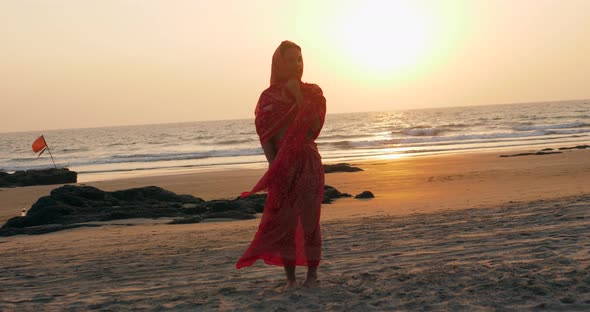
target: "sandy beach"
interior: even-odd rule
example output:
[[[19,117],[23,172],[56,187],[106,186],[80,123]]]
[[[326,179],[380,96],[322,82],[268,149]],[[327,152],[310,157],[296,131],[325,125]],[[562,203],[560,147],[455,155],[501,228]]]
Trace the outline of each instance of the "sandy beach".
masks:
[[[590,311],[590,61],[590,1],[271,1],[62,1],[0,1],[0,104],[0,312],[137,311],[362,311],[462,311],[467,312]]]
[[[130,220],[92,228],[80,228],[35,236],[0,237],[0,311],[158,310],[285,311],[318,310],[354,311],[389,310],[518,311],[523,310],[590,311],[590,150],[570,150],[559,154],[502,158],[495,152],[413,157],[353,162],[363,172],[326,174],[326,184],[353,195],[369,189],[377,198],[365,200],[346,198],[322,206],[323,260],[319,269],[320,288],[312,290],[299,287],[282,292],[283,269],[258,262],[253,267],[236,270],[234,264],[254,236],[259,220],[212,222],[182,225],[166,225],[160,220]],[[234,197],[250,188],[263,173],[263,169],[242,169],[120,179],[84,183],[108,191],[151,185],[156,185],[179,194],[190,194],[208,200]],[[0,224],[14,216],[59,185],[0,189]],[[297,277],[302,280],[306,269],[298,268]]]

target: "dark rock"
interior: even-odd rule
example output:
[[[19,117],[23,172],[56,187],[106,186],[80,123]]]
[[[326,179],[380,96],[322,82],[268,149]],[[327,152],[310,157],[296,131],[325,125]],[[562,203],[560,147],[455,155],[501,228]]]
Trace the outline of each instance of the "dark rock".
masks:
[[[125,212],[121,211],[115,211],[113,212],[112,212],[102,218],[101,221],[108,221],[115,220],[126,219],[131,218],[131,215]]]
[[[560,150],[566,150],[579,149],[583,149],[590,148],[590,145],[577,145],[579,146],[569,147],[564,147],[558,149]]]
[[[79,197],[90,200],[104,200],[106,192],[103,191],[94,187],[86,186],[81,186],[67,185],[62,187],[55,189],[50,192],[50,195],[56,198]]]
[[[71,228],[91,221],[105,221],[134,218],[179,218],[173,222],[184,223],[193,223],[206,218],[229,218],[241,220],[255,218],[254,214],[263,212],[267,194],[254,194],[245,198],[237,198],[230,200],[214,200],[207,202],[201,199],[188,195],[178,195],[172,192],[153,186],[108,192],[89,186],[66,185],[52,190],[49,196],[40,197],[27,211],[27,215],[23,217],[19,216],[9,219],[0,229],[0,236],[7,236],[21,234],[39,234]],[[350,197],[350,194],[344,194],[329,186],[324,186],[325,193],[324,200],[330,201],[335,198]]]
[[[564,147],[558,148],[559,151],[556,151],[552,148],[546,148],[534,153],[530,152],[531,153],[522,153],[510,155],[500,155],[500,157],[513,157],[522,156],[539,155],[543,155],[558,154],[563,152],[559,152],[560,151],[568,150],[579,149],[583,149],[590,148],[590,145],[577,145],[579,146],[569,147]]]
[[[63,215],[69,215],[73,212],[71,207],[63,204],[50,196],[43,196],[36,201],[27,212],[27,214],[23,221],[18,223],[23,227],[27,227],[55,223],[59,223],[59,218]],[[0,230],[11,225],[10,224],[11,218]]]
[[[23,228],[28,226],[28,223],[26,218],[21,216],[17,216],[10,219],[3,225],[3,228]]]
[[[324,188],[324,197],[322,203],[329,204],[335,199],[345,197],[350,197],[353,196],[347,193],[342,193],[333,187],[329,186],[330,185],[325,185]]]
[[[166,224],[189,224],[198,223],[202,221],[202,217],[198,216],[194,217],[189,217],[180,219],[176,219]]]
[[[212,213],[221,212],[232,210],[236,210],[236,204],[231,201],[225,200],[213,200],[206,203],[207,210]]]
[[[183,203],[201,203],[205,202],[203,199],[189,195],[178,195],[178,199]]]
[[[256,218],[254,215],[234,210],[231,210],[227,211],[223,211],[208,213],[204,214],[203,217],[204,219],[211,218],[227,218],[241,220],[251,219],[255,219]]]
[[[356,199],[360,199],[373,198],[375,197],[373,193],[369,191],[364,191],[361,193],[356,195],[355,198]]]
[[[183,213],[185,214],[192,215],[199,214],[203,213],[207,211],[207,207],[202,204],[188,203],[181,206],[180,206]],[[174,207],[178,206],[175,204],[173,204],[173,208]]]
[[[58,184],[73,183],[77,183],[77,173],[66,168],[51,168],[47,169],[33,170],[21,171],[17,171],[11,174],[4,172],[0,172],[0,187],[14,187],[38,185],[45,185]]]
[[[349,166],[351,165],[347,163],[339,163],[337,164],[324,164],[324,172],[326,173],[339,172],[352,172],[363,171],[363,169],[356,167]]]
[[[233,210],[238,211],[244,212],[250,214],[254,214],[258,212],[263,212],[266,200],[267,194],[254,194],[243,199],[239,197],[232,200],[214,200],[210,201],[205,204],[207,208],[210,213],[220,212]]]
[[[563,152],[549,152],[537,151],[539,152],[531,153],[523,153],[508,155],[501,155],[498,157],[512,157],[525,156],[538,155],[542,155],[559,154]]]
[[[254,194],[244,198],[236,197],[235,201],[239,203],[242,211],[253,211],[253,213],[261,213],[264,211],[264,207],[266,202],[267,194]]]
[[[148,186],[146,187],[129,189],[117,191],[111,193],[112,196],[119,200],[128,201],[151,201],[152,203],[156,203],[161,201],[170,202],[195,203],[201,203],[205,201],[200,198],[193,197],[189,195],[178,195],[172,192],[168,191],[156,186]]]
[[[534,153],[518,153],[520,154],[505,155],[501,155],[498,157],[503,157],[503,158],[507,157],[511,157],[526,156],[534,155]]]
[[[41,197],[28,209],[26,217],[16,217],[9,220],[0,228],[0,236],[10,235],[15,231],[10,231],[11,228],[22,228],[53,224],[65,225],[95,221],[105,221],[121,219],[136,218],[180,217],[188,215],[202,213],[207,210],[202,207],[196,207],[203,204],[204,200],[188,195],[179,195],[154,186],[111,192],[106,192],[90,186],[84,186],[66,185],[53,190],[50,195]],[[196,205],[193,210],[181,208],[180,202],[192,202]]]

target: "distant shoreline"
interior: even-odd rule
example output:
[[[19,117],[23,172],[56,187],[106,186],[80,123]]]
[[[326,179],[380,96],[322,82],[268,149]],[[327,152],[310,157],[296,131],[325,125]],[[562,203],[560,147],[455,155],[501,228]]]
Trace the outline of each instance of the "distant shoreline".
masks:
[[[188,165],[174,166],[174,161],[162,162],[160,167],[156,167],[108,170],[104,170],[87,171],[89,170],[76,171],[74,167],[69,167],[70,170],[75,170],[78,174],[78,183],[83,183],[145,177],[157,176],[191,174],[214,172],[221,171],[244,170],[256,170],[268,168],[266,161],[232,163],[213,165]],[[392,159],[423,157],[430,157],[475,154],[497,154],[524,153],[537,151],[547,148],[558,150],[559,148],[590,144],[590,141],[584,139],[567,143],[552,143],[542,142],[533,144],[482,148],[476,148],[461,150],[451,150],[436,152],[410,153],[402,154],[388,154],[384,152],[374,156],[346,156],[330,158],[322,157],[325,164],[347,163],[352,162],[358,163],[377,161]],[[168,167],[165,163],[169,163]]]
[[[78,172],[79,176],[78,181],[81,183],[135,177],[141,177],[157,175],[170,175],[219,171],[250,169],[262,169],[267,168],[267,162],[257,162],[253,163],[244,163],[217,165],[188,166],[156,168],[134,169],[123,169],[114,171],[98,172]],[[550,148],[557,149],[563,147],[569,147],[586,143],[590,144],[590,141],[584,140],[571,142],[570,144],[539,143],[523,146],[484,148],[464,150],[453,150],[437,152],[430,152],[407,154],[388,154],[361,157],[355,156],[322,159],[325,164],[334,164],[344,162],[367,162],[410,157],[430,157],[454,155],[485,153],[509,153],[537,151],[543,148]]]
[[[448,209],[458,209],[502,203],[517,200],[533,200],[573,195],[583,192],[590,193],[590,171],[581,169],[590,161],[590,149],[565,151],[559,154],[503,158],[499,155],[532,151],[523,149],[452,154],[428,155],[417,157],[401,157],[390,159],[355,160],[348,163],[366,170],[361,172],[339,172],[326,174],[326,184],[333,186],[342,192],[357,194],[366,190],[373,192],[377,198],[367,202],[354,201],[345,205],[359,214],[359,206],[379,204],[387,212],[396,207],[404,207],[403,211],[425,212],[442,205]],[[208,200],[234,198],[242,192],[250,189],[266,171],[266,165],[258,168],[225,168],[221,169],[165,171],[96,176],[93,181],[83,177],[77,184],[89,185],[108,191],[155,185],[179,194],[188,194]],[[23,208],[28,209],[40,198],[62,185],[39,186],[8,188],[0,188],[0,224],[19,214]],[[341,205],[349,201],[340,198],[335,204]]]

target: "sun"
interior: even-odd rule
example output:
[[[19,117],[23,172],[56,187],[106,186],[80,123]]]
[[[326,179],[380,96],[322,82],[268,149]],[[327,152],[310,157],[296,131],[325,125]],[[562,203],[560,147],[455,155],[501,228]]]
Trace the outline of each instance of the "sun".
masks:
[[[404,72],[409,70],[426,56],[432,40],[432,34],[429,20],[425,11],[420,8],[415,2],[389,0],[391,1],[360,1],[350,5],[341,16],[335,34],[337,43],[346,55],[348,60],[360,71],[373,74],[390,74],[396,72]]]

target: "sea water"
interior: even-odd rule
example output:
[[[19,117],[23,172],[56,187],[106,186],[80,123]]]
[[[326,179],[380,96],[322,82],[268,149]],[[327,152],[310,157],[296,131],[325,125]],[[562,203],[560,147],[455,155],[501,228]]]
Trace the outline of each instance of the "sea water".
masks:
[[[414,110],[333,114],[328,113],[322,132],[316,141],[324,162],[332,162],[427,155],[445,153],[463,153],[475,151],[490,151],[502,149],[528,149],[535,150],[541,148],[571,146],[590,143],[590,100],[501,105],[420,109]],[[158,172],[177,172],[191,170],[216,170],[226,168],[262,168],[266,166],[265,158],[255,131],[254,116],[246,119],[146,125],[4,133],[0,133],[0,168],[7,172],[54,167],[47,151],[39,158],[31,151],[31,144],[41,133],[45,136],[58,167],[67,167],[79,173],[79,181],[86,181],[103,177],[123,176],[135,173],[152,174]]]

